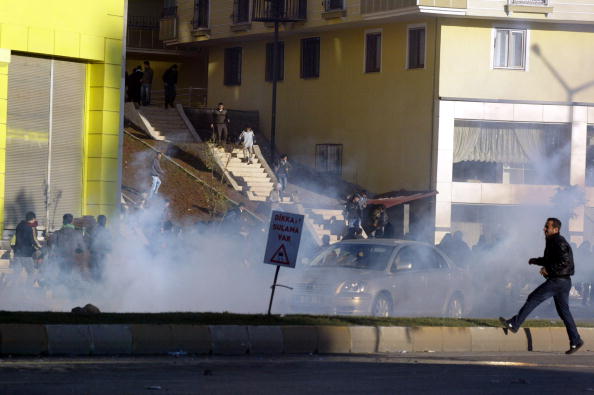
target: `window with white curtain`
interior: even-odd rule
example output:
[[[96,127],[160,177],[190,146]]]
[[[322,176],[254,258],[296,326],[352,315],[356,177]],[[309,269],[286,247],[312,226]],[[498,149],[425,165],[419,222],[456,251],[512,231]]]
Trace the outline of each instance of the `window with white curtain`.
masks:
[[[513,123],[490,121],[455,120],[453,180],[457,182],[479,182],[513,184],[564,185],[569,184],[569,177],[571,134],[571,126],[566,124]]]
[[[493,57],[493,67],[496,68],[521,69],[525,69],[526,59],[526,38],[527,34],[526,30],[496,28],[495,31],[494,50]]]

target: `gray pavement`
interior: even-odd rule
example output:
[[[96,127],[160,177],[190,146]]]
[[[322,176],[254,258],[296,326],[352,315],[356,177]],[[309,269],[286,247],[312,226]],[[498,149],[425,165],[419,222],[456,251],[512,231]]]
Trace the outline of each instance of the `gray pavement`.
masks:
[[[5,358],[0,360],[0,394],[149,394],[153,393],[182,394],[388,394],[430,393],[443,394],[563,393],[569,394],[594,392],[594,353],[580,353],[570,356],[559,353],[526,352],[522,353],[418,353],[359,356],[323,356],[319,355],[271,357],[258,356],[230,357],[62,358],[39,358],[19,359]]]

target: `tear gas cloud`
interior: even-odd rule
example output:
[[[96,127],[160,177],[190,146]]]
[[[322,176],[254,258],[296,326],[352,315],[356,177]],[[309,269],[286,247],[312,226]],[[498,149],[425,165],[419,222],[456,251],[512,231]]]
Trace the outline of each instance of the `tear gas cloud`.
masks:
[[[100,281],[85,280],[75,271],[71,274],[63,274],[49,261],[38,276],[41,286],[32,286],[36,276],[26,278],[23,273],[9,276],[0,290],[0,310],[39,310],[68,311],[75,306],[91,303],[108,312],[162,312],[169,311],[265,313],[275,268],[262,263],[268,228],[268,223],[253,226],[240,235],[238,230],[219,224],[185,224],[175,231],[163,232],[160,227],[167,209],[165,203],[158,196],[153,199],[150,208],[130,213],[119,219],[110,219],[108,224],[112,237],[111,250],[104,262],[103,276]],[[454,208],[452,231],[462,230],[471,247],[481,233],[490,244],[488,249],[473,252],[465,267],[469,272],[473,290],[471,316],[488,317],[513,313],[521,303],[523,297],[542,281],[537,268],[528,266],[529,257],[541,256],[544,248],[543,224],[547,217],[559,217],[563,222],[562,234],[568,236],[569,218],[576,209],[576,202],[582,201],[584,193],[580,188],[566,188],[552,199],[536,186],[525,197],[522,206],[494,207],[478,211],[476,206],[459,206]],[[278,283],[293,286],[303,281],[303,274],[309,269],[300,261],[305,257],[311,258],[315,247],[307,240],[305,226],[297,269],[281,269]],[[554,155],[534,166],[541,175],[553,174],[568,158]],[[273,308],[273,313],[291,313],[288,301],[293,291],[278,287]],[[576,259],[576,274],[574,281],[590,281],[594,273],[588,271],[587,263]],[[418,292],[418,300],[428,299],[426,293],[432,291],[412,286],[410,292]],[[433,226],[421,230],[418,224],[414,230],[418,234],[433,234]],[[309,184],[305,187],[310,190],[321,187]],[[319,195],[327,195],[327,191],[320,191]],[[393,315],[399,315],[397,306]],[[418,315],[424,315],[421,308]]]

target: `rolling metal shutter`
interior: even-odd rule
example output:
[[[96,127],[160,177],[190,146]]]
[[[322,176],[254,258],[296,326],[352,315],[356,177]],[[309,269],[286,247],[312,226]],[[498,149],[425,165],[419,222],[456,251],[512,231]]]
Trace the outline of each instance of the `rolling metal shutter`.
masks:
[[[53,229],[61,227],[63,213],[71,213],[76,217],[82,215],[82,168],[83,160],[82,155],[84,115],[85,64],[54,60],[54,64],[52,116],[52,125],[50,145],[49,178],[49,228]]]
[[[84,125],[85,64],[13,55],[9,68],[8,109],[8,134],[6,152],[5,211],[5,228],[12,229],[22,219],[27,211],[34,211],[41,226],[53,229],[61,227],[61,216],[67,212],[80,217],[82,210],[82,142]]]
[[[4,218],[5,228],[13,229],[19,221],[23,219],[27,211],[34,211],[40,224],[45,225],[46,221],[46,206],[45,199],[47,183],[47,171],[49,136],[50,90],[51,76],[51,61],[47,59],[34,58],[18,56],[12,56],[9,66],[8,91],[8,107],[7,128]]]

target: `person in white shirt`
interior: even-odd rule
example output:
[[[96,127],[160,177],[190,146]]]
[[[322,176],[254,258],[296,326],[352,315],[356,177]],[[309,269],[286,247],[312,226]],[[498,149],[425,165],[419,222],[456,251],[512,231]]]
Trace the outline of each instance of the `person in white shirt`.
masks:
[[[254,130],[250,127],[246,127],[246,129],[242,131],[239,137],[239,140],[242,141],[243,147],[244,156],[249,164],[253,164],[254,148],[253,149],[254,141]]]

